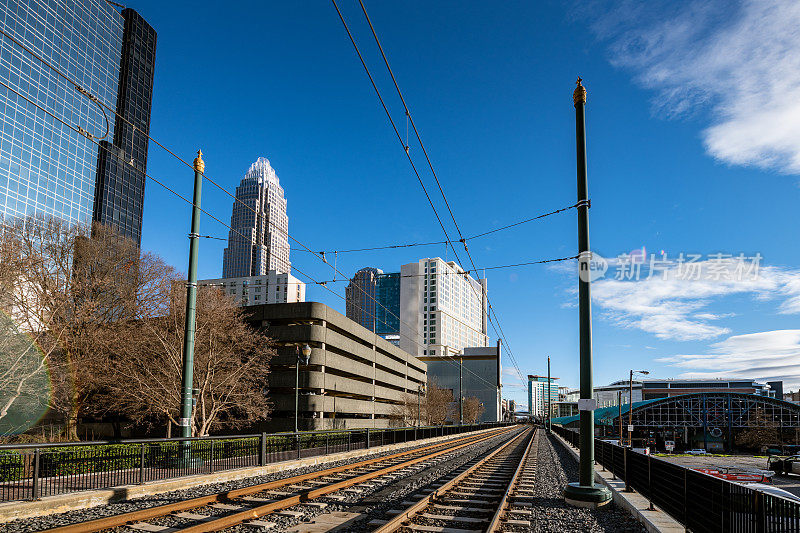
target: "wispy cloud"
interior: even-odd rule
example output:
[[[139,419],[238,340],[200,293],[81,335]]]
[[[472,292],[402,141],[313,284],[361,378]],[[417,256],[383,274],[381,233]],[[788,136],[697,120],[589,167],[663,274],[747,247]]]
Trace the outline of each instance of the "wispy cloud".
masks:
[[[673,117],[708,109],[711,119],[703,134],[704,146],[712,156],[725,163],[774,169],[788,173],[800,173],[800,53],[800,3],[795,0],[698,0],[682,2],[617,0],[613,3],[593,2],[590,11],[595,21],[594,28],[599,38],[609,43],[612,64],[633,71],[641,86],[657,91],[655,103],[658,112]]]
[[[782,314],[800,313],[800,272],[773,266],[762,266],[755,277],[716,279],[712,273],[717,266],[715,261],[706,260],[693,263],[698,279],[687,279],[680,264],[672,264],[651,277],[644,269],[639,280],[601,279],[592,283],[593,301],[601,309],[601,317],[622,327],[637,329],[654,334],[657,338],[685,341],[711,339],[730,333],[730,329],[719,322],[723,318],[730,317],[731,313],[722,314],[709,312],[706,308],[717,300],[733,295],[747,295],[759,301],[776,301],[775,312]],[[613,276],[613,271],[609,268],[609,274]]]
[[[659,361],[681,369],[697,369],[681,373],[681,377],[706,378],[716,377],[753,378],[763,381],[782,380],[785,387],[794,388],[800,387],[800,330],[779,330],[732,336],[720,342],[712,344],[707,352],[702,354],[678,355],[656,359]]]

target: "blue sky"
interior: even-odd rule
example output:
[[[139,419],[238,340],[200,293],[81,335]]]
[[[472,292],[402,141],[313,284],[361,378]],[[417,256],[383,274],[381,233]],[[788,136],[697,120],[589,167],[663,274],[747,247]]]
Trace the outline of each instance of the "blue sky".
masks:
[[[796,30],[800,12],[792,2],[647,2],[366,2],[367,7],[463,233],[474,234],[572,204],[576,201],[573,91],[576,75],[582,76],[588,91],[587,117],[591,248],[608,259],[644,246],[648,253],[726,254],[764,257],[757,281],[735,282],[661,280],[617,281],[610,274],[595,284],[594,313],[595,384],[623,379],[631,367],[649,369],[654,377],[713,374],[763,378],[782,376],[798,388],[800,281],[796,215],[800,161],[800,73]],[[256,157],[269,158],[289,199],[290,234],[314,250],[333,250],[442,239],[443,235],[330,2],[300,2],[166,3],[137,0],[133,5],[159,32],[151,135],[188,161],[201,146],[208,175],[232,192]],[[522,373],[544,373],[547,355],[552,356],[553,374],[572,387],[579,381],[575,267],[565,264],[490,271],[489,293]],[[472,241],[470,248],[479,267],[548,259],[577,253],[575,210]],[[142,247],[160,254],[181,270],[186,269],[190,207],[152,182],[147,183]],[[403,112],[356,1],[340,0],[341,7],[395,119],[405,129]],[[389,271],[422,257],[446,255],[443,245],[392,251],[338,254],[337,267],[346,274],[370,265]],[[190,198],[193,173],[155,145],[151,145],[148,172]],[[200,277],[220,276],[223,241],[201,240]],[[202,207],[228,223],[231,198],[206,182]],[[292,265],[318,279],[332,279],[333,271],[308,252],[292,252]],[[344,311],[343,300],[314,285],[306,296]],[[226,237],[225,227],[204,216],[200,233]],[[523,400],[520,382],[507,374],[505,395]],[[420,170],[427,168],[421,150],[412,142],[410,152]],[[421,176],[432,193],[437,189],[428,171]],[[345,282],[327,285],[343,297]],[[444,217],[447,210],[438,194],[433,200]]]

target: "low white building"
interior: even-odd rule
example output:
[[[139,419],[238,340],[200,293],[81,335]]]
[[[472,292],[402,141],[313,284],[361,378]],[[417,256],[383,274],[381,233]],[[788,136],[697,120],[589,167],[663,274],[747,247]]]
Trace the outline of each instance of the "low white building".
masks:
[[[235,299],[239,305],[244,306],[279,303],[293,303],[305,301],[305,284],[290,274],[271,270],[263,275],[241,277],[198,280],[198,286],[216,286]]]

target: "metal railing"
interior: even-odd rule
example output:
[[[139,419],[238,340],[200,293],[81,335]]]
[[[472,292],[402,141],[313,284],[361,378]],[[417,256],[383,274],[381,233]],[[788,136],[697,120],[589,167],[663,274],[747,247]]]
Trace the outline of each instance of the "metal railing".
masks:
[[[12,445],[0,445],[0,501],[26,500],[84,490],[110,488],[184,476],[266,465],[272,463],[443,436],[510,425],[504,422],[469,425],[434,426],[374,429],[331,430],[310,432],[261,434],[191,438],[132,439],[128,440]]]
[[[626,483],[626,490],[635,490],[686,527],[687,531],[717,533],[800,533],[800,503],[693,470],[650,455],[646,455],[604,440],[595,438],[595,461]],[[552,430],[574,446],[579,446],[579,431],[554,426]]]

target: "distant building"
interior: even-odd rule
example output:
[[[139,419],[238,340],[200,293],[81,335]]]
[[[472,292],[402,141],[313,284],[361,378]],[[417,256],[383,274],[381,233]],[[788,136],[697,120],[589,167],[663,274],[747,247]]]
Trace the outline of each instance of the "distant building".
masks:
[[[275,340],[277,353],[270,361],[269,394],[273,407],[269,421],[253,429],[260,431],[281,431],[293,429],[295,410],[296,365],[298,350],[306,343],[312,350],[308,365],[301,365],[299,376],[299,429],[304,430],[364,428],[385,428],[397,423],[398,405],[416,395],[421,385],[426,383],[426,364],[322,303],[307,302],[254,306],[248,307],[248,322]]]
[[[140,243],[147,152],[155,60],[156,32],[132,9],[117,10],[114,3],[103,0],[40,1],[16,0],[0,3],[0,19],[6,32],[76,82],[82,89],[120,114],[122,119],[77,91],[44,63],[8,38],[0,38],[0,77],[11,89],[0,89],[0,120],[3,132],[0,148],[0,219],[31,216],[51,216],[69,223],[88,224],[94,220],[111,226]],[[87,134],[74,131],[28,102],[26,98],[46,109],[68,124],[81,127]]]
[[[400,348],[418,357],[456,355],[466,347],[488,347],[487,324],[487,284],[485,279],[475,280],[453,261],[447,262],[439,258],[427,258],[402,266],[400,276]]]
[[[501,366],[500,359],[501,351],[499,345],[491,347],[467,347],[463,349],[463,353],[450,356],[420,356],[419,359],[427,364],[428,379],[433,380],[442,388],[451,390],[456,403],[455,408],[457,414],[458,410],[459,387],[464,398],[475,397],[483,404],[484,411],[479,422],[502,421],[503,412],[501,405]]]
[[[548,382],[548,376],[528,375],[528,397],[529,409],[532,416],[544,417],[547,416],[547,409],[548,401],[554,409],[554,403],[559,400],[559,388],[556,382],[557,378],[551,377]]]
[[[216,286],[235,299],[240,306],[249,306],[267,304],[305,302],[305,284],[290,274],[273,271],[269,271],[264,275],[230,278],[208,279],[198,281],[198,286]]]
[[[594,387],[593,399],[597,402],[597,407],[617,406],[620,401],[624,404],[629,403],[629,399],[631,386],[628,380],[620,380],[608,385]],[[642,382],[634,380],[632,385],[633,401],[637,402],[642,400]],[[580,389],[571,389],[565,395],[563,399],[570,402],[577,402],[580,397]]]
[[[554,403],[554,417],[563,417],[574,416],[579,414],[577,401],[559,401]]]
[[[375,332],[396,345],[399,343],[400,321],[400,273],[384,273],[379,269],[371,267],[365,267],[356,272],[345,290],[346,296],[346,316],[368,329]]]
[[[775,397],[775,392],[767,385],[759,383],[754,379],[730,379],[719,378],[715,379],[684,379],[650,380],[642,381],[642,399],[647,400],[696,393],[731,392],[761,395],[769,397]]]
[[[771,392],[771,396],[778,399],[782,399],[784,395],[783,385],[783,381],[768,381],[767,384]]]
[[[223,254],[223,278],[234,278],[263,275],[270,271],[275,271],[282,274],[292,272],[289,257],[287,202],[275,171],[266,158],[260,157],[250,167],[236,190],[232,211],[228,243]]]

